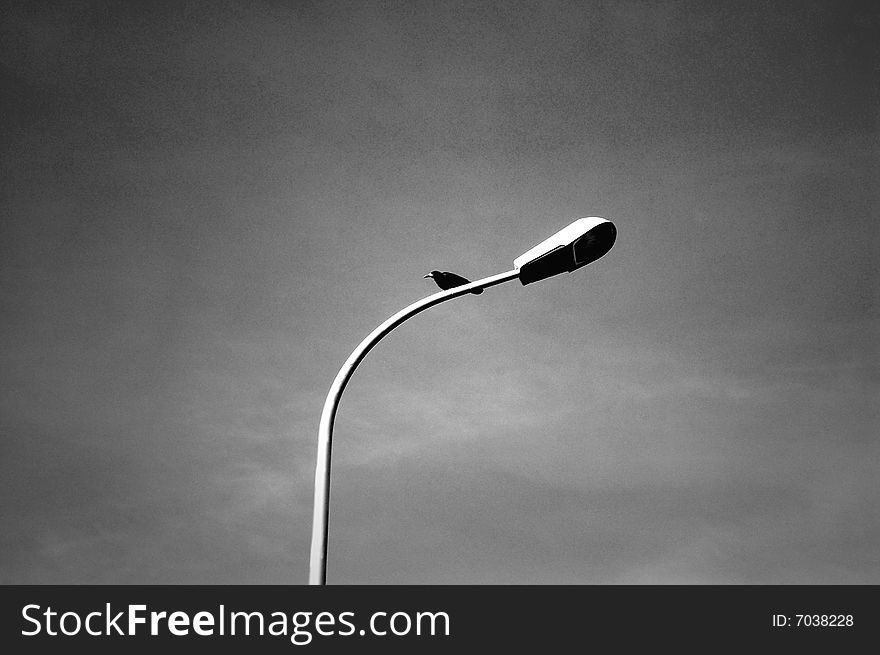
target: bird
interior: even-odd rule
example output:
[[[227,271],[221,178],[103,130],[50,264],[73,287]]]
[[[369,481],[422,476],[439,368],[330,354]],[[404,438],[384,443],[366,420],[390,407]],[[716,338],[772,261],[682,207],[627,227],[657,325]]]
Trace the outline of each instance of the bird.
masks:
[[[435,270],[424,276],[424,278],[432,278],[441,289],[445,290],[471,283],[468,279],[451,272],[443,272]],[[484,289],[473,289],[472,293],[477,294],[481,294]]]

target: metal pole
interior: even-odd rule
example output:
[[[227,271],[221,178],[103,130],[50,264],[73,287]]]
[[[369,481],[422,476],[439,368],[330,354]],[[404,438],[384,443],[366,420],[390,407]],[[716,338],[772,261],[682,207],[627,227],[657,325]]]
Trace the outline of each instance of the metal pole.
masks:
[[[326,574],[329,508],[331,450],[332,431],[336,413],[343,390],[355,369],[374,345],[401,323],[424,310],[440,303],[469,293],[473,290],[487,288],[517,278],[520,270],[516,269],[434,294],[403,309],[385,321],[364,339],[351,354],[338,373],[330,389],[323,408],[319,426],[317,459],[316,466],[309,585],[326,585]]]

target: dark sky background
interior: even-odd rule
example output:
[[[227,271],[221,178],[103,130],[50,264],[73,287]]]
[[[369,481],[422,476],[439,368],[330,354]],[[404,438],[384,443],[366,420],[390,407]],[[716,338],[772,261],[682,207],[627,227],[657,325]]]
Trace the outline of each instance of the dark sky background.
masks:
[[[5,3],[0,16],[2,190],[0,226],[0,583],[306,583],[317,428],[323,400],[339,367],[362,338],[392,313],[437,289],[424,273],[449,269],[474,279],[509,270],[515,257],[578,217],[603,216],[620,231],[613,251],[587,268],[524,287],[516,281],[436,307],[403,325],[369,354],[346,389],[335,428],[328,578],[330,583],[880,583],[878,360],[878,11],[869,2],[149,2]]]

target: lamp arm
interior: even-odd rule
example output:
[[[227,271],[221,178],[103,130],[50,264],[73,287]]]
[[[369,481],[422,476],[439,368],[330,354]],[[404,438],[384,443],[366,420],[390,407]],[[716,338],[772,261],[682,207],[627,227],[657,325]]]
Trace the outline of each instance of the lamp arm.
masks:
[[[380,325],[361,342],[344,363],[331,386],[323,408],[319,426],[317,459],[316,463],[309,585],[326,585],[326,570],[329,512],[331,449],[333,426],[342,392],[355,369],[368,353],[381,339],[406,320],[435,305],[469,293],[474,290],[487,288],[517,278],[519,274],[519,268],[436,293],[420,300],[399,311]]]

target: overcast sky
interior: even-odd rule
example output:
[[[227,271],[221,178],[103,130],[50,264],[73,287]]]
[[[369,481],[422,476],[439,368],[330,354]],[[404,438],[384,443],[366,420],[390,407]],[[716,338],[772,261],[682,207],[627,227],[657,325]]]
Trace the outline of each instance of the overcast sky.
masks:
[[[550,2],[427,2],[4,3],[0,24],[2,76],[0,250],[0,583],[306,583],[317,428],[328,387],[349,353],[379,322],[437,288],[422,275],[437,268],[476,278],[511,270],[513,259],[576,218],[602,215],[619,228],[615,248],[589,267],[527,286],[515,281],[435,307],[404,324],[370,353],[345,390],[334,436],[329,583],[873,583],[880,583],[878,360],[878,12],[865,2]]]

